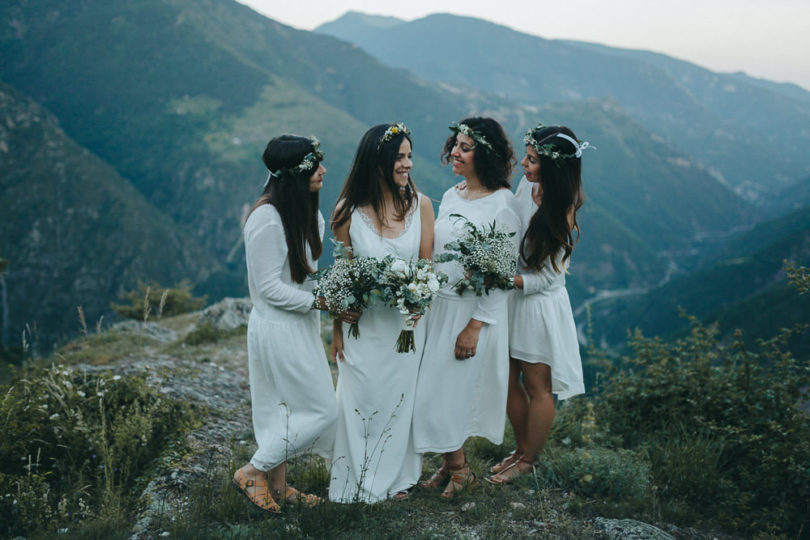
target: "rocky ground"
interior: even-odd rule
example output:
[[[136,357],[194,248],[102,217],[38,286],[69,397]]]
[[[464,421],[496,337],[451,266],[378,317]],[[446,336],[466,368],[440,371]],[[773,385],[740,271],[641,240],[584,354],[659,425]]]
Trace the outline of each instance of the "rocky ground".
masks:
[[[212,474],[224,477],[236,464],[235,448],[249,451],[253,446],[244,327],[251,307],[248,300],[227,299],[203,311],[152,322],[128,321],[117,325],[107,332],[116,338],[106,339],[95,360],[83,349],[84,364],[80,367],[89,370],[111,370],[119,374],[146,373],[148,383],[167,396],[182,399],[200,406],[201,414],[199,425],[188,433],[182,451],[172,451],[161,459],[140,498],[140,510],[132,531],[133,539],[168,535],[166,524],[189,505],[189,486]],[[672,526],[657,527],[629,519],[610,519],[599,517],[577,517],[566,512],[568,493],[548,489],[540,498],[530,490],[534,502],[522,502],[519,494],[508,506],[504,533],[514,537],[577,537],[649,539],[689,538],[708,539],[714,536]],[[478,538],[491,536],[490,529],[473,524],[466,524],[462,514],[482,511],[481,502],[472,501],[446,511],[441,519],[418,517],[425,512],[414,512],[414,526],[430,536]],[[544,504],[543,519],[520,517],[533,515],[526,507],[533,504]],[[117,355],[110,339],[116,339],[127,344]],[[67,347],[64,354],[71,355],[71,349]]]

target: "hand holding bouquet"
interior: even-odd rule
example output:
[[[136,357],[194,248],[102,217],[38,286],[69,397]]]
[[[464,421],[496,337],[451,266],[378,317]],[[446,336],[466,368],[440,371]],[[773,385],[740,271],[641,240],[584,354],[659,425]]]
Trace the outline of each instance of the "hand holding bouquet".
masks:
[[[313,278],[318,280],[318,284],[315,290],[315,294],[324,297],[329,314],[333,318],[339,318],[342,313],[349,310],[360,311],[372,305],[380,293],[378,286],[380,270],[379,263],[376,259],[368,257],[357,257],[351,258],[351,248],[346,248],[342,242],[335,242],[334,255],[335,259],[333,265],[313,274]],[[352,322],[348,333],[355,338],[359,337],[359,327],[357,322]]]
[[[476,295],[489,294],[490,289],[496,288],[508,290],[514,288],[513,278],[517,270],[517,251],[511,239],[516,233],[497,230],[495,221],[482,229],[459,214],[451,214],[452,217],[465,220],[463,233],[458,239],[445,245],[446,252],[435,257],[437,262],[459,261],[465,270],[465,276],[452,287],[460,295],[469,288],[475,291]]]
[[[383,301],[388,305],[396,307],[404,317],[404,327],[399,336],[396,345],[396,352],[401,353],[415,350],[414,334],[413,329],[417,320],[413,317],[424,315],[433,298],[447,278],[443,273],[434,271],[432,263],[429,259],[419,259],[415,261],[407,261],[389,255],[380,262],[381,276],[381,282],[380,287]]]

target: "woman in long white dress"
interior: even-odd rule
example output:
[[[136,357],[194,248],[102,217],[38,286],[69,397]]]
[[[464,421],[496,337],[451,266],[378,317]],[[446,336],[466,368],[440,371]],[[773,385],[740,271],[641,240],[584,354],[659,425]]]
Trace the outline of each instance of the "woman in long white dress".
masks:
[[[415,352],[397,353],[395,347],[404,319],[396,308],[377,305],[365,310],[359,321],[359,338],[350,337],[340,322],[335,322],[332,353],[339,369],[337,388],[338,417],[329,491],[330,500],[341,502],[374,502],[391,497],[403,499],[418,480],[421,470],[421,458],[414,450],[411,434],[411,424],[417,375],[424,342],[424,324],[415,326]],[[404,124],[379,124],[368,130],[362,139],[333,216],[332,225],[336,239],[351,247],[355,255],[382,258],[390,254],[407,260],[430,257],[433,239],[433,209],[428,198],[417,192],[410,175],[412,150],[410,134]]]
[[[539,125],[525,135],[526,154],[522,161],[524,176],[516,193],[522,220],[519,274],[515,276],[516,290],[510,301],[510,369],[507,413],[514,430],[516,441],[516,450],[491,469],[490,483],[503,484],[531,471],[535,459],[544,446],[553,422],[555,409],[553,393],[562,400],[585,392],[575,323],[565,284],[565,275],[578,234],[576,214],[583,201],[581,182],[581,153],[587,143],[580,144],[571,130],[567,127]]]
[[[309,451],[330,458],[333,443],[334,423],[337,414],[330,369],[321,342],[318,309],[325,309],[324,300],[313,295],[313,284],[306,276],[317,269],[317,260],[321,253],[324,221],[318,207],[318,193],[322,186],[325,170],[317,140],[291,135],[282,135],[271,140],[264,151],[263,159],[270,172],[264,191],[254,205],[244,227],[249,292],[253,305],[248,324],[247,339],[253,426],[258,448],[249,462],[234,473],[233,482],[257,507],[269,512],[279,512],[279,503],[299,501],[310,504],[321,501],[318,497],[301,493],[286,484],[286,461],[298,454]],[[357,315],[348,314],[347,318],[352,321]]]
[[[497,444],[502,441],[504,431],[508,370],[507,291],[492,289],[488,295],[477,296],[470,289],[459,295],[451,288],[465,273],[457,261],[437,265],[450,279],[435,299],[428,317],[426,344],[419,375],[413,425],[414,439],[417,452],[440,452],[444,454],[443,466],[422,486],[433,488],[445,487],[442,494],[449,499],[465,487],[476,483],[476,476],[471,470],[463,449],[464,440],[472,436],[482,436]],[[445,143],[442,161],[451,162],[454,174],[465,177],[465,181],[447,190],[442,198],[435,226],[434,257],[444,252],[444,246],[459,237],[463,229],[463,220],[452,216],[457,213],[481,228],[495,222],[498,229],[516,233],[520,227],[514,197],[509,188],[509,179],[514,158],[511,146],[500,125],[492,119],[476,117],[466,119],[450,128],[456,132]]]

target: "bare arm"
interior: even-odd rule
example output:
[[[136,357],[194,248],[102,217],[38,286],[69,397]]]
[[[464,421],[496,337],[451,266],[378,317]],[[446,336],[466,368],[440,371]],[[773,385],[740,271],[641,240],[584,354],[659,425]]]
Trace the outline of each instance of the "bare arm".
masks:
[[[434,226],[435,221],[433,208],[430,199],[424,195],[420,195],[421,199],[420,204],[421,236],[419,254],[419,258],[431,258],[433,250]]]

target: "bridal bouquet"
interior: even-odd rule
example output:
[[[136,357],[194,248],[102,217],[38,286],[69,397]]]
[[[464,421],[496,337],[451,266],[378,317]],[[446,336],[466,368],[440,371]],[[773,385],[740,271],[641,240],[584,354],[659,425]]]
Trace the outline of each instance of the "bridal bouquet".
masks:
[[[380,293],[378,284],[380,271],[379,263],[376,259],[368,257],[358,257],[350,258],[351,248],[346,248],[342,242],[335,242],[333,265],[313,274],[313,278],[318,280],[318,284],[314,292],[318,296],[324,296],[329,314],[333,318],[338,318],[341,313],[348,310],[355,310],[359,311],[372,305]],[[349,334],[355,338],[359,337],[359,324],[355,322],[350,325]]]
[[[396,352],[401,353],[415,350],[414,334],[413,329],[416,322],[413,318],[415,314],[424,315],[433,298],[447,278],[444,274],[433,269],[432,261],[428,259],[421,259],[408,261],[389,255],[380,262],[381,276],[381,297],[386,304],[397,308],[404,317],[403,328],[399,335],[396,345]]]
[[[460,296],[468,288],[474,290],[478,297],[484,293],[489,294],[490,289],[498,288],[507,290],[514,288],[514,276],[517,270],[517,251],[511,239],[516,233],[497,230],[494,220],[489,226],[480,228],[459,214],[451,214],[451,217],[465,220],[463,233],[458,239],[445,245],[446,252],[435,257],[437,262],[459,261],[465,270],[465,276],[452,287]]]

